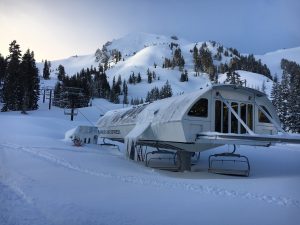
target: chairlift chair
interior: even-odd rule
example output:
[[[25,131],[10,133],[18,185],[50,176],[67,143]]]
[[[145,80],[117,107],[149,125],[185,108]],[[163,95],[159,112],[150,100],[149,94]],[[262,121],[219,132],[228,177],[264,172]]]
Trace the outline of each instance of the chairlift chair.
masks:
[[[248,159],[246,156],[235,153],[236,149],[236,145],[234,145],[234,150],[231,152],[227,152],[215,154],[209,156],[209,165],[208,172],[219,174],[238,176],[244,176],[248,177],[250,173],[250,164]],[[234,163],[232,164],[238,168],[231,169],[233,168],[231,168],[226,167],[231,164]]]
[[[158,148],[157,149],[157,150],[149,152],[146,153],[145,161],[145,165],[148,167],[159,169],[175,171],[179,171],[180,168],[179,167],[177,161],[180,160],[178,157],[177,153],[172,151],[162,150]]]
[[[68,108],[65,108],[64,111],[64,115],[72,115],[73,114],[75,116],[79,115],[78,114],[78,109],[77,108],[73,109],[73,113],[72,114],[72,109]]]
[[[119,152],[120,150],[120,149],[118,145],[112,143],[108,143],[104,140],[106,139],[104,138],[101,140],[104,142],[99,145],[101,146],[105,146],[114,147],[118,149]]]

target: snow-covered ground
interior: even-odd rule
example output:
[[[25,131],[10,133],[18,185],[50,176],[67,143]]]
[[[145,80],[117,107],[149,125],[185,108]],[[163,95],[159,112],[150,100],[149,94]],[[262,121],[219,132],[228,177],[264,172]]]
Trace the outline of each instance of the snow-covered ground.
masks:
[[[251,172],[250,177],[236,177],[212,174],[207,172],[208,162],[208,156],[213,153],[231,150],[225,146],[201,153],[200,162],[193,167],[191,172],[176,172],[162,171],[146,167],[142,164],[128,160],[124,155],[124,146],[119,143],[120,151],[116,148],[97,145],[87,145],[77,148],[63,138],[66,131],[78,125],[88,125],[96,122],[100,115],[110,109],[122,107],[122,105],[113,105],[103,100],[97,100],[93,101],[93,107],[80,109],[80,112],[73,122],[63,114],[63,110],[55,107],[48,111],[47,103],[40,103],[40,109],[25,115],[15,112],[0,113],[0,225],[39,225],[56,224],[60,225],[103,224],[139,225],[144,224],[181,224],[250,225],[256,224],[271,225],[280,225],[285,224],[298,225],[300,220],[300,153],[299,146],[293,145],[279,145],[268,148],[239,146],[238,151],[248,156],[251,164]]]

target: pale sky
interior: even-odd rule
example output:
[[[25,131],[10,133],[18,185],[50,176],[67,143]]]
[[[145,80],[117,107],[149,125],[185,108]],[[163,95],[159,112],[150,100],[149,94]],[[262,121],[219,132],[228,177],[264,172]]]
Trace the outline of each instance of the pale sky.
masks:
[[[23,52],[28,48],[34,51],[37,61],[44,59],[52,60],[66,58],[72,55],[92,54],[106,42],[123,36],[132,32],[142,32],[167,35],[176,35],[193,42],[209,40],[214,40],[228,47],[233,47],[244,53],[261,54],[279,49],[300,46],[300,1],[295,0],[181,0],[70,0],[0,0],[0,54],[8,56],[8,49],[10,41],[17,40]]]

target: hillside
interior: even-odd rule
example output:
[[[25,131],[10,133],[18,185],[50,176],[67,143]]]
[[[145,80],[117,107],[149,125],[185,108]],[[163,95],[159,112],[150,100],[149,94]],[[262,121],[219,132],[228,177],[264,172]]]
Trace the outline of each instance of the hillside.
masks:
[[[101,48],[97,49],[94,54],[83,56],[75,56],[65,59],[53,61],[51,63],[52,75],[51,73],[52,81],[45,81],[44,85],[49,85],[53,86],[55,82],[58,64],[63,65],[68,76],[75,74],[84,68],[98,67],[101,62],[107,61],[108,69],[106,72],[111,85],[114,77],[121,76],[122,80],[127,80],[133,72],[136,76],[139,72],[142,78],[142,82],[136,85],[128,84],[129,93],[128,94],[129,98],[145,98],[148,91],[154,87],[162,87],[168,79],[172,87],[174,95],[199,89],[202,86],[209,82],[208,74],[201,72],[199,76],[195,77],[193,55],[192,51],[195,45],[199,48],[204,42],[192,43],[174,36],[168,37],[160,35],[141,33],[133,33],[107,43]],[[280,68],[280,61],[283,58],[300,62],[300,47],[297,48],[280,50],[262,55],[254,56],[257,60],[259,59],[269,67],[272,75],[276,74],[280,76],[282,72]],[[205,42],[209,51],[212,53],[213,63],[217,67],[224,63],[228,64],[233,57],[238,57],[232,50],[222,46],[221,44],[212,42]],[[179,82],[181,73],[178,68],[163,68],[165,58],[171,59],[177,45],[180,49],[185,62],[184,68],[188,73],[189,82]],[[247,80],[247,86],[258,89],[262,89],[262,80],[268,83],[265,90],[269,95],[273,82],[264,76],[260,77],[251,73],[240,70],[238,73],[243,74],[242,79]],[[157,79],[150,84],[147,81],[147,71],[148,69],[157,75]],[[216,56],[219,47],[222,47],[222,52],[218,60]],[[219,74],[219,82],[224,82],[224,74]],[[120,51],[121,58],[118,62],[114,57]],[[43,63],[38,64],[40,74],[43,68]],[[227,56],[224,55],[227,51]]]
[[[280,67],[280,63],[283,58],[288,60],[290,61],[294,61],[299,64],[300,62],[300,47],[296,47],[296,48],[285,49],[281,49],[276,51],[267,53],[263,55],[258,55],[254,56],[258,59],[261,59],[262,62],[266,64],[267,64],[273,75],[277,74],[280,78],[282,74],[282,70]]]

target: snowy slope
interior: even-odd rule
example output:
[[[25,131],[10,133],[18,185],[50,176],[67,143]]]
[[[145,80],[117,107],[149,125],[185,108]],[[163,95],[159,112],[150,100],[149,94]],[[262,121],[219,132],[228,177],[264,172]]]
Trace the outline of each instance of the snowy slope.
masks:
[[[297,48],[284,49],[278,50],[273,52],[267,53],[263,55],[255,55],[255,58],[260,59],[261,59],[262,63],[266,64],[269,68],[271,72],[272,75],[278,74],[276,75],[280,78],[282,74],[282,70],[280,67],[281,60],[284,58],[290,61],[294,61],[299,64],[300,64],[300,47],[295,47]]]
[[[240,75],[240,79],[243,81],[247,80],[246,81],[246,86],[257,90],[263,91],[262,88],[263,84],[264,84],[266,89],[265,90],[264,92],[269,96],[270,96],[272,88],[273,82],[272,80],[260,74],[250,72],[241,70],[237,70],[236,72]],[[224,74],[220,74],[219,77],[219,81],[220,83],[224,83],[226,79],[226,73]]]
[[[132,33],[125,35],[125,36],[118,39],[112,41],[110,45],[108,45],[107,49],[110,50],[116,49],[120,51],[121,51],[122,55],[125,56],[129,56],[133,55],[141,50],[150,46],[167,46],[172,42],[177,43],[181,45],[184,45],[188,43],[186,40],[181,40],[183,39],[176,40],[170,37],[167,37],[163,35],[159,35],[140,32],[135,32],[137,33]]]
[[[206,74],[202,74],[198,77],[194,77],[194,65],[191,51],[196,44],[199,49],[203,42],[194,43],[178,38],[172,38],[161,35],[142,33],[131,33],[121,38],[111,41],[105,45],[106,50],[106,54],[110,55],[113,50],[117,50],[121,52],[123,59],[116,64],[111,57],[109,61],[109,69],[106,71],[110,84],[112,84],[113,78],[121,75],[122,80],[128,80],[129,76],[134,72],[136,76],[139,72],[142,77],[142,84],[129,85],[129,100],[132,98],[145,98],[148,91],[156,86],[161,87],[168,80],[172,87],[174,95],[184,92],[188,92],[197,90],[203,86],[209,81]],[[99,67],[99,61],[97,62],[95,54],[83,56],[73,56],[67,59],[52,61],[51,72],[52,81],[44,81],[45,85],[54,86],[56,81],[58,64],[64,65],[67,75],[72,75],[84,68]],[[263,55],[257,55],[256,58],[260,59],[270,67],[272,76],[276,73],[280,76],[282,72],[280,68],[280,61],[283,58],[300,62],[300,47],[296,48],[281,50]],[[178,44],[181,49],[185,62],[185,68],[188,72],[189,76],[189,82],[179,82],[181,72],[176,67],[174,70],[162,68],[163,63],[165,58],[172,58],[172,51],[170,47],[171,43]],[[252,88],[261,89],[263,80],[266,80],[266,94],[271,92],[272,82],[267,79],[262,75],[239,71],[243,79],[247,79],[247,86]],[[226,57],[223,52],[221,61],[214,60],[214,65],[219,65],[222,63],[229,63],[232,52],[228,49],[224,47],[224,51],[227,50],[230,56]],[[154,80],[152,84],[147,84],[147,69],[155,72],[159,80]],[[215,55],[220,44],[216,43],[215,47],[211,42],[206,42],[208,49]],[[39,63],[38,66],[41,74],[43,67],[43,63]],[[224,81],[224,75],[220,75],[221,78],[220,83]],[[157,65],[155,69],[154,64]]]
[[[120,151],[116,148],[101,146],[87,145],[79,148],[64,140],[64,133],[77,125],[88,125],[96,122],[100,115],[110,109],[122,107],[122,105],[115,105],[103,100],[95,100],[91,108],[83,108],[73,122],[63,114],[63,110],[55,107],[48,111],[47,103],[40,103],[40,109],[25,115],[15,112],[0,113],[0,224],[11,225],[15,224],[30,225],[62,225],[69,224],[78,225],[87,224],[91,225],[102,224],[130,225],[201,224],[220,225],[218,224],[245,225],[261,224],[268,225],[298,225],[300,218],[300,193],[299,189],[300,181],[300,154],[299,147],[294,145],[279,145],[268,148],[256,147],[239,147],[238,152],[248,156],[251,164],[251,174],[248,178],[225,176],[207,173],[209,154],[231,150],[225,146],[202,153],[199,163],[194,166],[191,172],[177,173],[147,168],[142,164],[128,160],[124,157],[124,145],[119,143]]]
[[[77,56],[72,56],[66,59],[57,60],[51,61],[51,78],[53,79],[57,77],[57,73],[58,73],[57,69],[59,65],[63,65],[65,69],[66,74],[71,76],[79,72],[83,69],[94,67],[98,68],[99,63],[95,63],[95,57],[92,53],[91,55]],[[37,63],[40,75],[42,75],[44,66],[43,62],[39,63]]]

